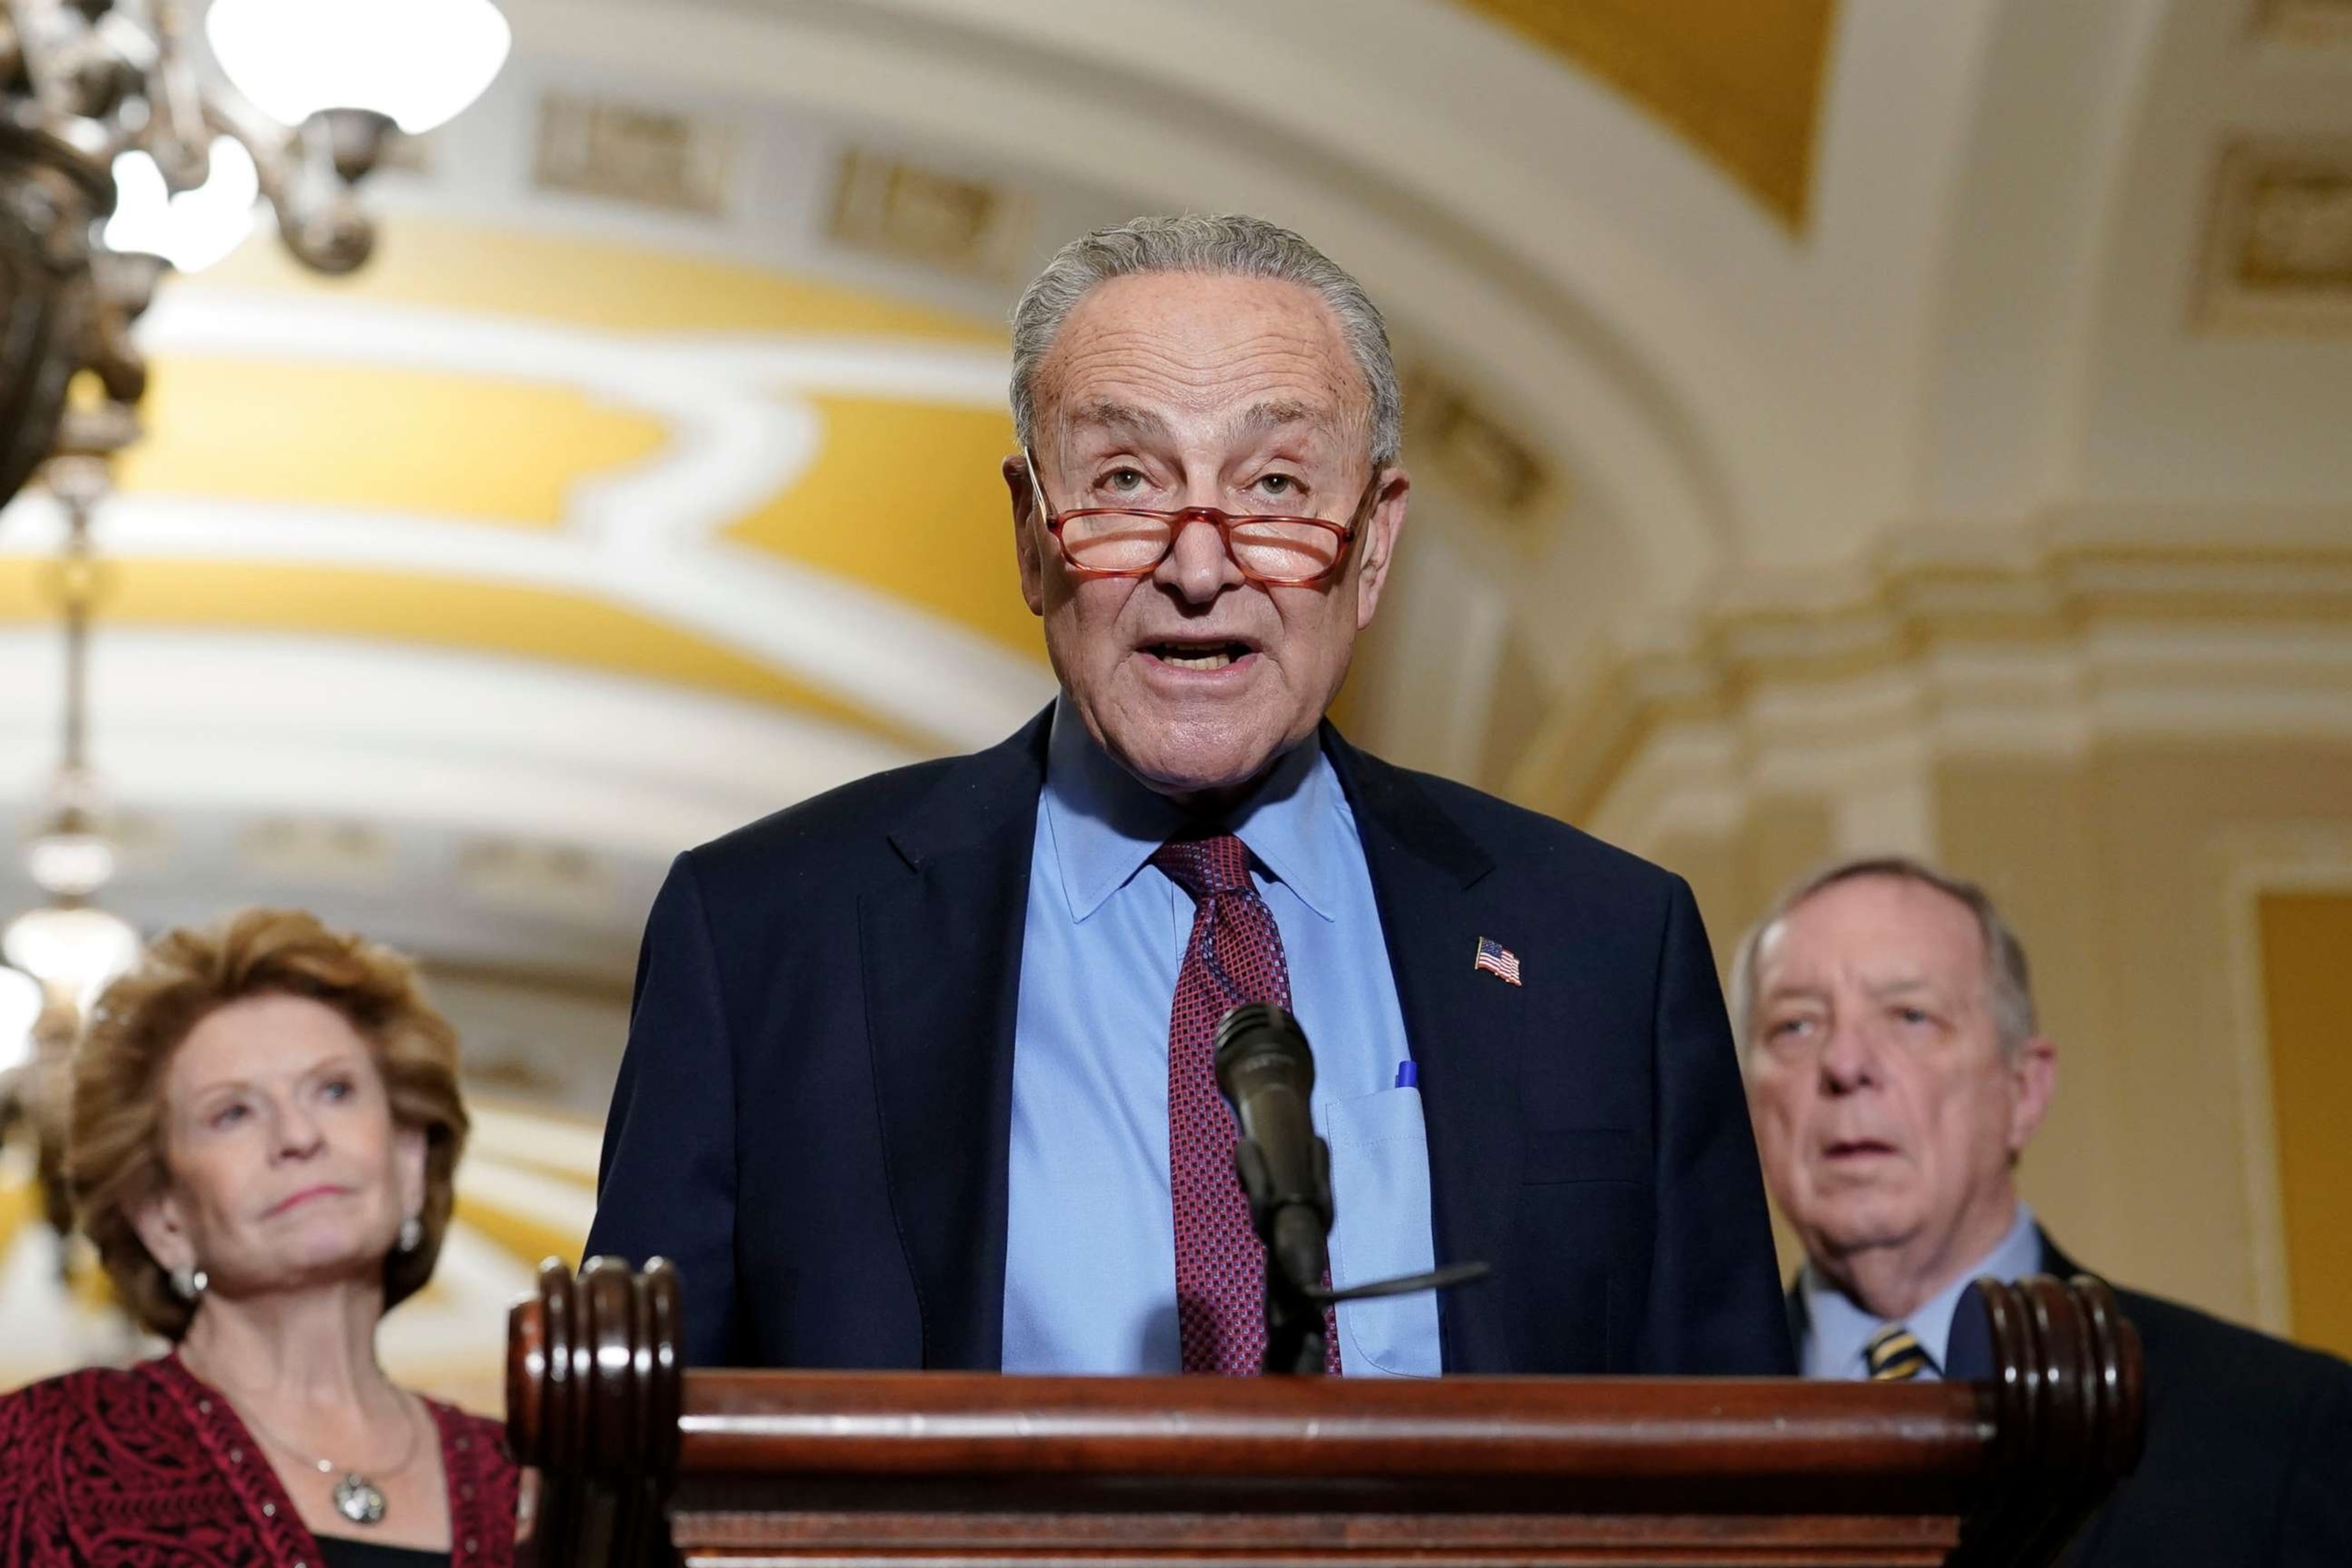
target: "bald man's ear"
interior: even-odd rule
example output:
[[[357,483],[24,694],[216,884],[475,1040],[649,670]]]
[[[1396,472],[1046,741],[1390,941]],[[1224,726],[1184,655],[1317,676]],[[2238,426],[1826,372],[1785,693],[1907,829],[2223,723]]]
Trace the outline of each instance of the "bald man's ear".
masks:
[[[1023,454],[1016,452],[1004,459],[1001,468],[1009,490],[1017,563],[1024,602],[1034,615],[1043,616],[1045,605],[1042,552],[1036,531],[1031,524],[1035,504],[1034,492],[1027,462]]]
[[[1370,626],[1392,562],[1405,519],[1411,478],[1402,468],[1391,466],[1381,479],[1378,494],[1359,542],[1360,560],[1357,585],[1357,617],[1359,632]]]
[[[2057,1048],[2053,1041],[2037,1035],[2021,1044],[2011,1069],[2014,1085],[2009,1146],[2012,1158],[2021,1153],[2047,1113],[2053,1100],[2057,1072]]]

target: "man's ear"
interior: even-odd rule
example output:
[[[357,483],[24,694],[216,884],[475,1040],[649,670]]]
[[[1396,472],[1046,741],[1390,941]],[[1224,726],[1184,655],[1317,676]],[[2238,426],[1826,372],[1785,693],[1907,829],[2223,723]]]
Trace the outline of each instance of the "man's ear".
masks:
[[[166,1187],[136,1202],[127,1210],[127,1217],[151,1257],[169,1274],[198,1267],[194,1242],[189,1237],[178,1197]]]
[[[1030,520],[1035,507],[1034,489],[1025,456],[1017,452],[1004,458],[1001,468],[1009,490],[1016,556],[1024,599],[1033,615],[1043,616],[1045,608],[1043,562],[1040,544]]]
[[[2053,1041],[2037,1035],[2022,1042],[2011,1068],[2014,1089],[2008,1145],[2012,1157],[2021,1154],[2044,1118],[2053,1100],[2057,1072],[2057,1048]]]
[[[1370,625],[1404,525],[1411,479],[1402,467],[1391,467],[1381,481],[1376,500],[1359,541],[1359,561],[1356,590],[1358,631]]]

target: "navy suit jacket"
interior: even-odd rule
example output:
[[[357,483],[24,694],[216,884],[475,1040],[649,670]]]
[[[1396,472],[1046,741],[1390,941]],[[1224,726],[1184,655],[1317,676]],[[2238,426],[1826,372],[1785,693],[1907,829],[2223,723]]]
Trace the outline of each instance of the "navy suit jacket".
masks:
[[[2140,1332],[2147,1383],[2145,1448],[2139,1464],[2065,1550],[2060,1568],[2340,1568],[2352,1563],[2352,1365],[2161,1299],[2117,1288],[2120,1310]],[[1990,1333],[1981,1301],[1971,1290],[1955,1310],[1947,1375],[1960,1380],[1989,1378],[1992,1368]],[[2063,1279],[2085,1272],[2042,1234],[2041,1271]],[[1805,1331],[1801,1294],[1789,1298],[1799,1340]]]
[[[605,1135],[591,1253],[671,1259],[682,1276],[688,1360],[701,1365],[997,1369],[1001,1352],[1013,1058],[1025,906],[1047,731],[1044,716],[994,749],[875,775],[793,807],[678,858],[645,932],[627,1049]],[[1758,1163],[1716,973],[1696,906],[1682,880],[1555,821],[1356,752],[1327,726],[1321,737],[1356,815],[1425,1108],[1436,1259],[1488,1261],[1494,1275],[1441,1301],[1442,1365],[1465,1373],[1789,1374],[1792,1370]],[[1482,935],[1520,956],[1525,984],[1514,987],[1472,967]]]

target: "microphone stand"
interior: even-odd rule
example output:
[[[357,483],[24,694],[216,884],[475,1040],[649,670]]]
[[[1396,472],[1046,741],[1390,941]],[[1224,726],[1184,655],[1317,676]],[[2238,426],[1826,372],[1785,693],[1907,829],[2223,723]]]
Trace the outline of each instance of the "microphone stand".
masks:
[[[1326,1369],[1325,1309],[1342,1301],[1445,1289],[1483,1279],[1490,1270],[1484,1261],[1453,1265],[1427,1272],[1339,1289],[1328,1287],[1328,1239],[1334,1215],[1328,1143],[1318,1136],[1314,1140],[1313,1192],[1286,1193],[1276,1191],[1262,1151],[1251,1138],[1237,1139],[1234,1163],[1265,1254],[1265,1312],[1267,1335],[1262,1370],[1265,1375],[1322,1375]]]
[[[1328,1274],[1328,1237],[1333,1214],[1327,1143],[1319,1136],[1314,1141],[1313,1191],[1306,1194],[1275,1192],[1263,1152],[1253,1140],[1238,1139],[1235,1149],[1236,1166],[1265,1256],[1265,1305],[1266,1345],[1261,1368],[1268,1375],[1319,1375],[1326,1370],[1327,1346],[1322,1285]]]

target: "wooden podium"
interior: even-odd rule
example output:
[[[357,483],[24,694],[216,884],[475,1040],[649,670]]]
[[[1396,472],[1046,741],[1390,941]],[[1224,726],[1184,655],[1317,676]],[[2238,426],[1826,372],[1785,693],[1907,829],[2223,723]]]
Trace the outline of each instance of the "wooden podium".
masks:
[[[514,1449],[542,1479],[527,1554],[549,1568],[670,1563],[1255,1563],[1959,1564],[1987,1568],[2047,1563],[2138,1455],[2144,1392],[2137,1336],[2096,1280],[1987,1286],[1997,1376],[1989,1382],[1868,1385],[1772,1380],[1030,1378],[979,1374],[682,1370],[675,1275],[596,1258],[575,1279],[552,1261],[510,1318],[509,1418]]]

